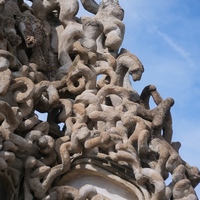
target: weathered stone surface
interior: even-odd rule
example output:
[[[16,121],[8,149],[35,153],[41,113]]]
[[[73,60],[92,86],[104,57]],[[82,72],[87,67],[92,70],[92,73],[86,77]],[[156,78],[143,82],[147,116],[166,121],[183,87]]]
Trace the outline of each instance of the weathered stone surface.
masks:
[[[83,7],[94,15],[90,17],[83,16],[79,19],[76,15],[80,6],[77,0],[59,0],[51,1],[33,0],[31,7],[21,0],[6,0],[0,2],[0,146],[0,199],[17,200],[55,200],[74,199],[79,200],[136,199],[167,200],[172,199],[176,200],[197,199],[194,189],[200,182],[200,173],[198,168],[190,165],[182,159],[179,154],[180,142],[172,142],[172,117],[170,110],[174,103],[172,98],[163,99],[154,85],[147,85],[139,95],[132,87],[131,81],[139,81],[144,71],[144,67],[136,55],[121,47],[124,35],[125,27],[123,23],[124,12],[117,0],[102,0],[99,6],[94,0],[81,0]],[[40,121],[38,112],[47,114],[47,118]],[[149,104],[150,97],[155,103],[155,108],[151,109]],[[165,181],[171,173],[171,183],[166,186]]]

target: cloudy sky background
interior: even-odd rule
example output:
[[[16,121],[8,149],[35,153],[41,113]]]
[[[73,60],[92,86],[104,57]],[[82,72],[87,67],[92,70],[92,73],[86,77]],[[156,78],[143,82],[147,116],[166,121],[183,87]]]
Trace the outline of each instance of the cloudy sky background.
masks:
[[[200,168],[200,0],[169,0],[165,1],[161,0],[119,0],[120,4],[125,11],[125,15],[124,22],[126,27],[126,31],[124,41],[122,47],[126,48],[139,57],[145,68],[141,81],[133,83],[133,88],[140,93],[145,86],[152,84],[156,86],[163,99],[170,97],[174,98],[175,103],[171,110],[173,121],[173,141],[180,141],[182,145],[180,149],[180,154],[182,158],[191,165]],[[200,198],[200,185],[196,187],[197,194]]]
[[[200,0],[145,0],[119,0],[120,4],[125,11],[125,16],[124,21],[126,28],[125,38],[122,46],[138,56],[146,68],[141,81],[133,83],[133,88],[140,93],[145,86],[152,84],[156,86],[163,99],[170,97],[174,98],[175,103],[171,110],[173,121],[173,141],[180,141],[182,145],[180,149],[180,154],[182,158],[192,166],[197,166],[200,170]],[[79,15],[89,15],[82,8],[80,3],[80,11]],[[200,197],[200,184],[196,189],[198,197]],[[100,0],[95,1],[99,4]]]

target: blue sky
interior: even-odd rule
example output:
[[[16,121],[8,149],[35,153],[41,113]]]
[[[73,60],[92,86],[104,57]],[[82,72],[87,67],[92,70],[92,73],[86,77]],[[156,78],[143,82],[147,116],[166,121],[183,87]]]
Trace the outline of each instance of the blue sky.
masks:
[[[124,21],[126,28],[124,41],[122,46],[138,56],[146,69],[140,82],[133,82],[133,88],[140,93],[144,87],[150,84],[155,85],[163,98],[171,97],[175,99],[175,103],[171,110],[173,121],[173,141],[180,141],[182,145],[180,149],[180,154],[183,159],[190,164],[200,168],[200,80],[200,0],[145,0],[119,0],[120,4],[125,11],[125,16]],[[200,198],[200,184],[196,189],[197,194]],[[100,3],[100,0],[95,1]]]
[[[120,4],[125,11],[125,16],[124,21],[126,28],[124,41],[122,47],[126,48],[139,57],[145,68],[141,81],[133,83],[133,88],[140,93],[145,86],[152,84],[156,86],[158,91],[164,99],[170,97],[174,98],[175,103],[171,110],[173,121],[173,141],[177,141],[181,142],[180,154],[182,158],[191,165],[200,168],[200,0],[169,0],[165,1],[161,0],[119,0]],[[196,189],[197,194],[200,198],[200,184]]]

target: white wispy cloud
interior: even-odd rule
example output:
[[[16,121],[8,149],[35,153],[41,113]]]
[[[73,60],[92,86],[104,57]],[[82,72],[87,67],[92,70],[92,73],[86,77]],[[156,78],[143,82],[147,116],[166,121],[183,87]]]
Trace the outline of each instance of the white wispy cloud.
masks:
[[[187,61],[190,67],[194,66],[194,63],[190,56],[189,52],[188,52],[183,48],[180,46],[174,41],[172,40],[174,39],[170,38],[170,36],[165,33],[162,32],[158,30],[156,30],[157,34],[163,39],[167,42],[168,46],[169,45],[180,55]]]

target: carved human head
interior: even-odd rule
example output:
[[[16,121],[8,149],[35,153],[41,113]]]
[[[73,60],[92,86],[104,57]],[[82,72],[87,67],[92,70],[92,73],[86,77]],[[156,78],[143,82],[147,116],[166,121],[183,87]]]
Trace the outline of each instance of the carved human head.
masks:
[[[144,71],[144,68],[142,64],[141,63],[137,63],[135,66],[137,67],[134,68],[129,70],[129,73],[132,77],[133,81],[139,81],[141,78]]]

